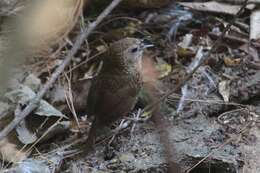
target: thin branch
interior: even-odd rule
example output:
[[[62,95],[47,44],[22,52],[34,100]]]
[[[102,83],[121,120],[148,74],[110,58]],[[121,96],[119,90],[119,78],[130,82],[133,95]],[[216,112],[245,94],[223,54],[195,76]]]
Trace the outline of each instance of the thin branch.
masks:
[[[35,109],[36,109],[40,101],[48,90],[49,90],[54,83],[71,61],[84,41],[94,30],[103,20],[104,18],[110,14],[110,12],[123,0],[113,0],[109,6],[100,14],[94,22],[90,23],[88,27],[84,29],[82,33],[78,36],[74,45],[70,51],[68,53],[63,62],[55,71],[52,75],[50,79],[37,94],[34,99],[32,99],[28,105],[21,113],[18,117],[14,118],[12,122],[5,127],[0,133],[0,140],[1,140],[11,132],[17,125]]]

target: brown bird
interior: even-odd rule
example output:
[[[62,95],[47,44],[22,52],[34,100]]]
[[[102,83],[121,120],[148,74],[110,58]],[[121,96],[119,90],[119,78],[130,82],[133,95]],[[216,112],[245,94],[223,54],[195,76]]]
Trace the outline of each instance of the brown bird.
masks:
[[[134,107],[136,103],[139,92],[142,86],[142,81],[140,72],[141,68],[141,64],[143,51],[149,45],[144,45],[141,40],[134,38],[126,38],[110,44],[108,50],[102,58],[103,60],[103,65],[101,70],[97,76],[92,83],[89,91],[87,111],[89,116],[93,115],[95,117],[91,127],[87,141],[87,150],[93,146],[95,141],[96,136],[98,131],[102,130],[103,127],[109,125],[115,121],[128,114]]]

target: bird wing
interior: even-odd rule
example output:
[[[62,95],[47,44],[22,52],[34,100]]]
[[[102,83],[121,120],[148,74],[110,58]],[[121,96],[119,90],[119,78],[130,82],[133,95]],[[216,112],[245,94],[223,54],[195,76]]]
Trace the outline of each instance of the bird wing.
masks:
[[[93,81],[93,82],[89,92],[90,92],[88,98],[88,112],[93,115],[100,119],[103,123],[109,123],[114,121],[120,117],[124,116],[125,115],[131,111],[136,103],[139,90],[138,84],[131,84],[131,80],[127,79],[120,79],[121,81],[115,80],[114,79],[106,80],[102,80],[102,77],[94,81]],[[121,80],[126,80],[128,81],[123,81]]]

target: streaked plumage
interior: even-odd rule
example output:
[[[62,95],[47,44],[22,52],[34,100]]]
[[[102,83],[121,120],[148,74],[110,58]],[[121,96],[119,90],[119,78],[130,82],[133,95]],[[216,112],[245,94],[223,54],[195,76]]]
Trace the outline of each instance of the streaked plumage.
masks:
[[[103,61],[103,65],[101,70],[98,76],[94,80],[89,91],[87,111],[89,115],[93,115],[95,119],[92,124],[87,142],[87,146],[88,148],[92,146],[95,140],[96,132],[106,126],[126,115],[132,110],[136,103],[139,92],[142,86],[142,82],[140,73],[142,54],[145,47],[139,39],[131,38],[126,38],[113,43],[109,47],[107,53],[102,57]]]

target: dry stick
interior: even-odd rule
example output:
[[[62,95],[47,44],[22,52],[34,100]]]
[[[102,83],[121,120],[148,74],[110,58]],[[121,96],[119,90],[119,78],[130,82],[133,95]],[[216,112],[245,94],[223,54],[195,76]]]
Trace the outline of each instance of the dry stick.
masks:
[[[65,59],[62,64],[58,67],[52,75],[50,79],[37,94],[30,102],[28,105],[21,113],[18,117],[13,119],[13,121],[4,128],[0,133],[0,140],[1,140],[6,136],[26,117],[35,109],[37,108],[38,104],[45,94],[50,88],[71,61],[84,41],[94,30],[103,20],[104,18],[110,14],[110,12],[123,0],[113,0],[109,6],[100,14],[94,22],[90,23],[88,27],[84,29],[82,33],[78,36],[74,45],[65,58]]]
[[[171,90],[164,95],[153,103],[152,103],[144,108],[142,112],[143,113],[146,111],[150,110],[155,106],[162,102],[162,101],[166,99],[171,95],[175,93],[176,91],[181,89],[181,87],[185,85],[187,81],[191,79],[192,78],[194,73],[198,70],[199,67],[203,65],[205,61],[218,47],[222,41],[225,35],[233,25],[235,23],[235,19],[241,14],[246,7],[246,4],[247,6],[249,0],[245,0],[244,3],[240,9],[234,17],[234,19],[229,23],[221,34],[218,38],[214,43],[212,47],[207,54],[205,54],[202,58],[202,59],[196,67],[189,73],[187,75],[173,90]]]
[[[251,45],[252,45],[256,48],[260,48],[260,44],[258,42],[254,41],[250,41],[247,39],[241,38],[234,36],[229,35],[225,35],[223,39],[226,39],[224,40],[235,42],[241,44],[247,44],[251,43]],[[214,38],[218,38],[219,36],[219,35],[213,32],[211,32],[210,31],[209,36],[212,36]]]

